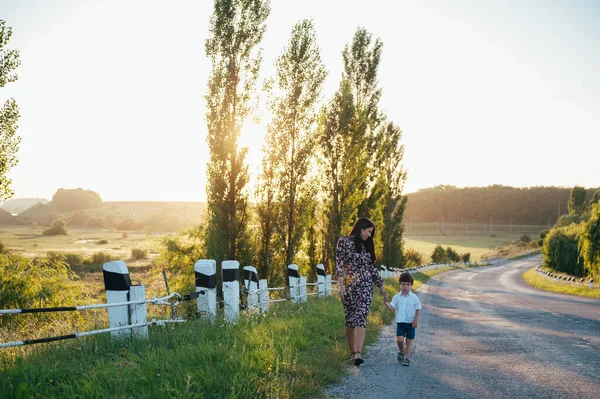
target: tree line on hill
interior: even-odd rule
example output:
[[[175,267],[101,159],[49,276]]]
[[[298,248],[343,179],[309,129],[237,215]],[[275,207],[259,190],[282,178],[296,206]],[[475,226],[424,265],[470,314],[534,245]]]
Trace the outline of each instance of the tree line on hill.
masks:
[[[424,189],[406,195],[408,200],[405,215],[405,221],[416,222],[429,222],[462,223],[489,223],[491,219],[494,224],[554,225],[561,215],[569,215],[569,201],[571,196],[572,188],[559,187],[534,187],[520,188],[498,185],[493,185],[486,187],[474,187],[458,188],[454,186],[443,185]],[[583,202],[588,203],[596,196],[600,195],[599,189],[589,189],[576,190],[579,196],[583,196]]]

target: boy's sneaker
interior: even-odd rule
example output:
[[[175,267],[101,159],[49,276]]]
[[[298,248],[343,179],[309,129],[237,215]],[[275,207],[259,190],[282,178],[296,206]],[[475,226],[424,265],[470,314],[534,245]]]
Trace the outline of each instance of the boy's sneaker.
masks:
[[[397,358],[398,362],[402,363],[404,359],[405,353],[403,352],[398,352],[398,354]]]

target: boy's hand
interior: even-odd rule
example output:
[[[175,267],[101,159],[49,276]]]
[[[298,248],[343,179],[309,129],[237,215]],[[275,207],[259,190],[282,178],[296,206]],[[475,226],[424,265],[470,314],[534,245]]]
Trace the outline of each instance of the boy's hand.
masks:
[[[417,327],[418,323],[417,319],[416,321],[415,319],[412,323],[412,327],[415,328]]]

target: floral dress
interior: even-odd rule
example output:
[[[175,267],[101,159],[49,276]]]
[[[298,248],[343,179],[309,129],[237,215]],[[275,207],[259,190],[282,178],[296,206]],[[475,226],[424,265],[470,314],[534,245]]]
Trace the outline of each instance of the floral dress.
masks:
[[[363,247],[360,253],[356,252],[354,241],[352,237],[343,237],[338,240],[336,247],[336,270],[337,276],[343,276],[346,294],[342,299],[345,312],[345,325],[351,327],[366,327],[367,316],[369,311],[373,295],[373,283],[379,287],[383,286],[383,280],[371,259],[370,255]]]

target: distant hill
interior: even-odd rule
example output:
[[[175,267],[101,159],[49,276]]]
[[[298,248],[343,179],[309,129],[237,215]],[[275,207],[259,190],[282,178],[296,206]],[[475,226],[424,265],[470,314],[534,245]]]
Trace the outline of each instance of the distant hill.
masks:
[[[199,224],[207,204],[203,202],[166,202],[144,201],[104,201],[101,206],[95,208],[75,211],[61,212],[53,202],[33,206],[12,219],[4,221],[0,218],[0,224],[36,224],[46,226],[51,224],[56,219],[64,219],[68,227],[93,228],[105,228],[123,231],[137,231],[147,229],[165,232],[175,232]]]
[[[19,214],[36,205],[40,203],[45,205],[51,201],[41,198],[19,198],[17,199],[10,199],[0,206],[4,210],[11,214]]]

